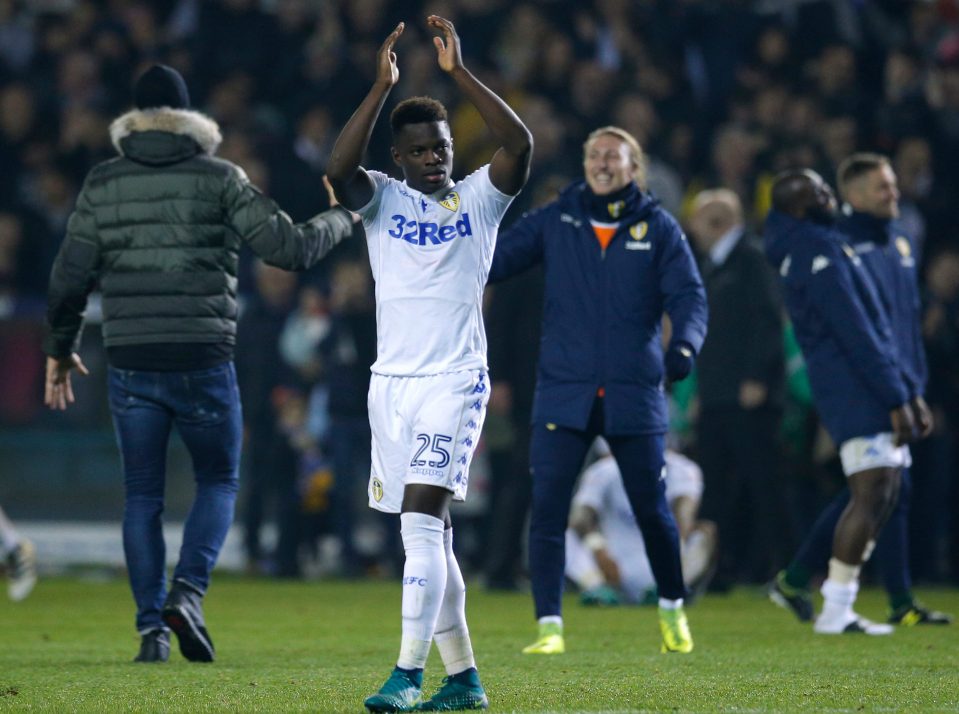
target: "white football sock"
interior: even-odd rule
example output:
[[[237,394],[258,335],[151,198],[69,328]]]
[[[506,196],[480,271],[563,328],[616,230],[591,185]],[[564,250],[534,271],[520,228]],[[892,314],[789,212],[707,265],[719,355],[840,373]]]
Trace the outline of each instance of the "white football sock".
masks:
[[[820,591],[824,599],[823,609],[820,617],[824,622],[847,621],[852,619],[853,607],[858,591],[858,580],[844,583],[828,577],[823,583]]]
[[[828,565],[828,579],[841,584],[858,583],[861,567],[860,565],[852,565],[842,562],[835,558],[830,558]]]
[[[402,635],[400,655],[396,665],[405,669],[422,669],[425,665],[446,587],[447,569],[443,543],[444,522],[440,519],[422,513],[402,513],[401,518],[401,532],[406,554],[403,582],[402,609]]]
[[[465,615],[466,586],[452,547],[452,528],[444,531],[443,538],[447,571],[446,589],[435,627],[434,637],[448,676],[452,676],[475,666],[475,661]]]

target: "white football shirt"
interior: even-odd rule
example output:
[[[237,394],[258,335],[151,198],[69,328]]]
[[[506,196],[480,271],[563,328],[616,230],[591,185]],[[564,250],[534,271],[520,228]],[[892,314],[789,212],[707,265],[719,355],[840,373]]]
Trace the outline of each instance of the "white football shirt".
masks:
[[[378,171],[367,172],[374,185],[374,197],[357,212],[363,217],[375,285],[377,328],[377,358],[371,369],[374,373],[391,376],[423,376],[474,369],[486,369],[486,338],[482,315],[482,298],[492,259],[499,224],[513,198],[493,187],[485,165],[441,194],[424,194]]]

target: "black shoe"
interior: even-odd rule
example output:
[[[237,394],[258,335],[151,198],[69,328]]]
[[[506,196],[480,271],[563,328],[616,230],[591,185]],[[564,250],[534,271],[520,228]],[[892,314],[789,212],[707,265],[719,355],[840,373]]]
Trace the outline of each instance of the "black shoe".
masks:
[[[170,649],[169,634],[167,630],[161,629],[156,629],[148,632],[142,636],[139,653],[133,662],[147,662],[151,663],[164,662],[168,661]]]
[[[808,590],[792,587],[785,581],[785,571],[781,571],[767,587],[767,593],[770,600],[781,607],[792,612],[801,622],[808,622],[813,619],[814,611],[813,603]]]
[[[918,602],[913,602],[894,611],[889,616],[888,621],[893,624],[903,626],[913,626],[921,624],[940,625],[947,625],[951,623],[953,619],[951,615],[941,612],[927,609]]]
[[[186,659],[197,662],[213,662],[215,653],[213,643],[205,627],[202,608],[202,594],[191,586],[181,581],[175,581],[163,606],[162,619],[178,637],[181,652]]]

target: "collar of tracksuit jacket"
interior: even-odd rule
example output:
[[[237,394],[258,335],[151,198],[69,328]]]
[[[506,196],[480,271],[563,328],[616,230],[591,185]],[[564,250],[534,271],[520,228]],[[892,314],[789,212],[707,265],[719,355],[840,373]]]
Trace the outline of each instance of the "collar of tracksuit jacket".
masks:
[[[559,201],[563,210],[573,214],[583,215],[596,220],[619,223],[621,227],[646,218],[660,202],[651,194],[644,192],[634,183],[617,192],[606,196],[596,196],[585,181],[579,181],[562,190]],[[610,207],[621,201],[622,205],[618,210]]]
[[[853,211],[840,218],[839,227],[854,242],[860,242],[864,240],[870,240],[879,245],[884,246],[890,242],[893,225],[893,221],[877,217],[867,213]]]

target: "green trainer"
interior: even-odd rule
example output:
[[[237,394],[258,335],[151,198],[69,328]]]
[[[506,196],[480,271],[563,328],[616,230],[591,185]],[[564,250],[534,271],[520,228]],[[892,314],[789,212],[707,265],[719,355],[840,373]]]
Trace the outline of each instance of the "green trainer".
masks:
[[[488,698],[478,676],[478,672],[474,667],[460,673],[444,678],[442,686],[431,699],[417,706],[417,711],[456,711],[486,709],[489,705]]]
[[[767,593],[770,600],[782,608],[790,611],[802,622],[811,622],[814,617],[814,605],[808,589],[791,586],[786,578],[786,570],[779,572],[773,580],[767,587]]]
[[[688,621],[682,606],[675,609],[667,609],[660,607],[658,611],[661,632],[663,637],[661,652],[666,653],[672,652],[683,653],[690,653],[693,648],[693,642],[689,628]]]
[[[549,622],[539,625],[539,635],[537,641],[521,650],[525,654],[561,654],[565,652],[565,647],[562,624]]]
[[[401,669],[397,667],[377,693],[367,698],[364,702],[364,706],[371,712],[407,712],[416,710],[421,701],[422,671],[418,672],[419,676],[408,670]]]

